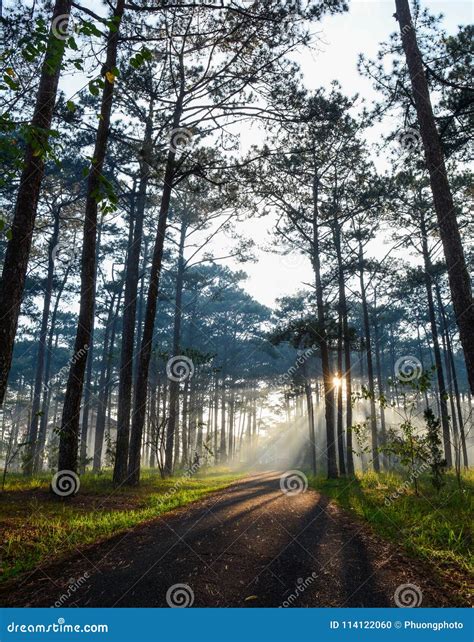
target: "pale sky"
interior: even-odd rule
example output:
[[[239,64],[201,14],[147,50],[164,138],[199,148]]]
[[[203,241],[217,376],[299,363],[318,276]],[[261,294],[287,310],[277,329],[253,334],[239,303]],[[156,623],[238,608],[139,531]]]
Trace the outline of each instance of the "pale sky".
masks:
[[[360,76],[357,71],[357,60],[360,52],[369,58],[375,57],[380,42],[385,41],[392,32],[396,30],[397,24],[394,18],[395,4],[393,0],[349,0],[350,12],[326,17],[319,23],[314,25],[314,29],[319,32],[321,40],[319,52],[305,51],[294,57],[302,68],[306,86],[310,89],[329,85],[332,80],[338,80],[347,95],[359,94],[370,102],[376,95],[369,80]],[[249,276],[244,288],[259,301],[271,307],[277,297],[293,293],[303,286],[303,282],[312,283],[313,279],[311,268],[307,259],[295,257],[286,257],[260,252],[258,263],[242,266]],[[454,33],[459,25],[471,23],[473,19],[473,3],[453,0],[421,0],[421,6],[436,14],[443,13],[445,17],[443,24],[448,33]],[[250,232],[253,239],[268,246],[270,242],[269,230],[272,222],[268,219],[261,219],[242,226],[242,232]],[[387,248],[382,248],[383,255]]]
[[[358,74],[356,65],[359,53],[364,53],[367,58],[375,58],[379,43],[385,40],[398,27],[393,15],[395,8],[394,0],[349,0],[349,12],[326,17],[312,25],[313,32],[318,34],[316,51],[305,49],[291,57],[301,65],[307,89],[313,89],[323,86],[329,87],[331,81],[338,80],[344,93],[351,96],[357,93],[370,103],[376,96],[370,81]],[[252,238],[257,244],[258,263],[236,264],[231,260],[226,263],[231,267],[244,270],[250,276],[243,287],[259,302],[272,307],[277,297],[287,294],[293,294],[307,283],[313,283],[313,276],[308,259],[295,255],[285,257],[261,250],[275,245],[271,233],[273,223],[272,216],[250,220],[237,227],[239,232]],[[443,24],[448,33],[454,33],[458,25],[471,23],[473,18],[473,4],[464,0],[421,0],[421,6],[436,14],[443,13],[445,17]],[[61,78],[61,87],[69,98],[88,81],[80,73]],[[241,137],[243,149],[262,138],[255,129],[246,124],[242,128]],[[82,0],[81,4],[100,12],[104,10],[97,0]],[[380,124],[369,137],[374,140],[380,137]],[[377,163],[383,171],[387,166],[383,158]],[[384,125],[386,129],[394,129],[399,125],[393,123]],[[216,247],[217,255],[222,255],[222,248]],[[382,255],[386,252],[387,247],[380,247]],[[12,4],[12,0],[7,0],[4,5]]]

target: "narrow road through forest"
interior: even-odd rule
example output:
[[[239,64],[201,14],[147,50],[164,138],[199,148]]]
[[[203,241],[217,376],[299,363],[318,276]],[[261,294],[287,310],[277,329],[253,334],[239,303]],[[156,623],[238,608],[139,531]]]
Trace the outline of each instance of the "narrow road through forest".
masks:
[[[184,584],[196,607],[274,607],[290,605],[296,607],[393,607],[395,590],[402,584],[414,584],[423,592],[422,606],[450,606],[452,598],[445,584],[437,584],[432,572],[421,563],[407,557],[394,546],[373,535],[367,526],[312,489],[294,496],[281,492],[278,472],[253,475],[199,501],[162,516],[103,542],[89,547],[71,557],[43,567],[0,592],[2,604],[13,606],[53,606],[66,592],[71,582],[87,574],[84,582],[62,602],[62,606],[127,607],[167,607],[167,591],[177,584]]]

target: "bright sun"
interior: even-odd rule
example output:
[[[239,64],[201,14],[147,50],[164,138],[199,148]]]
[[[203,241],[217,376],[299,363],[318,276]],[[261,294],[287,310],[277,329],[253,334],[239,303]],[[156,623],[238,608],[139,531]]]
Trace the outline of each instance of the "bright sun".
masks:
[[[336,388],[340,387],[341,383],[340,377],[334,376],[333,381],[333,383]]]

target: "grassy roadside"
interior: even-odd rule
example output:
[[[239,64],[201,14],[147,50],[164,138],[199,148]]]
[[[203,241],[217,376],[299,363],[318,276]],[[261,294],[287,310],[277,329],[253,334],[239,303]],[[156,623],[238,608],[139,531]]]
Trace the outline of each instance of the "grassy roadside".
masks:
[[[163,481],[156,471],[143,471],[141,485],[136,488],[125,487],[117,489],[113,488],[110,471],[100,475],[85,474],[81,478],[81,486],[79,495],[67,500],[59,499],[49,492],[50,475],[29,480],[19,475],[10,478],[4,492],[0,494],[0,517],[1,567],[0,582],[33,568],[40,563],[60,556],[81,546],[102,540],[173,509],[193,502],[211,492],[224,488],[243,476],[225,469],[212,469],[190,477],[177,475]]]
[[[446,484],[437,494],[426,477],[419,480],[419,495],[415,494],[412,484],[404,486],[404,479],[398,475],[369,473],[359,474],[355,477],[330,480],[319,477],[309,477],[309,485],[336,501],[339,505],[351,511],[368,522],[378,534],[400,545],[411,555],[427,560],[436,566],[442,576],[455,578],[463,588],[467,587],[469,575],[472,571],[472,545],[473,539],[472,526],[474,479],[474,470],[464,472],[462,489],[459,489],[455,476],[449,472],[446,476]]]

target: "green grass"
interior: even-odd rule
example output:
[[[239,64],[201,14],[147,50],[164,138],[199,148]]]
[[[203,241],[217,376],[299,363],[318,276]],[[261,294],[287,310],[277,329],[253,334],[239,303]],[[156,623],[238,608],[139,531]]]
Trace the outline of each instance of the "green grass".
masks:
[[[416,495],[411,483],[398,492],[405,480],[399,475],[370,473],[358,474],[353,478],[329,480],[318,477],[310,477],[309,484],[368,522],[377,533],[401,546],[410,554],[434,563],[443,576],[456,574],[463,585],[472,567],[472,529],[474,470],[463,473],[461,490],[453,473],[446,474],[446,484],[438,494],[425,476],[419,479],[419,495]]]
[[[54,559],[79,547],[96,542],[126,530],[175,508],[197,500],[209,493],[223,488],[242,476],[224,469],[214,469],[189,477],[177,475],[163,481],[156,471],[144,471],[140,486],[135,488],[126,487],[114,489],[110,473],[95,475],[88,473],[81,477],[80,493],[72,499],[60,500],[48,492],[51,475],[30,479],[15,474],[9,478],[4,492],[0,494],[2,569],[0,581],[4,581],[45,561]]]

